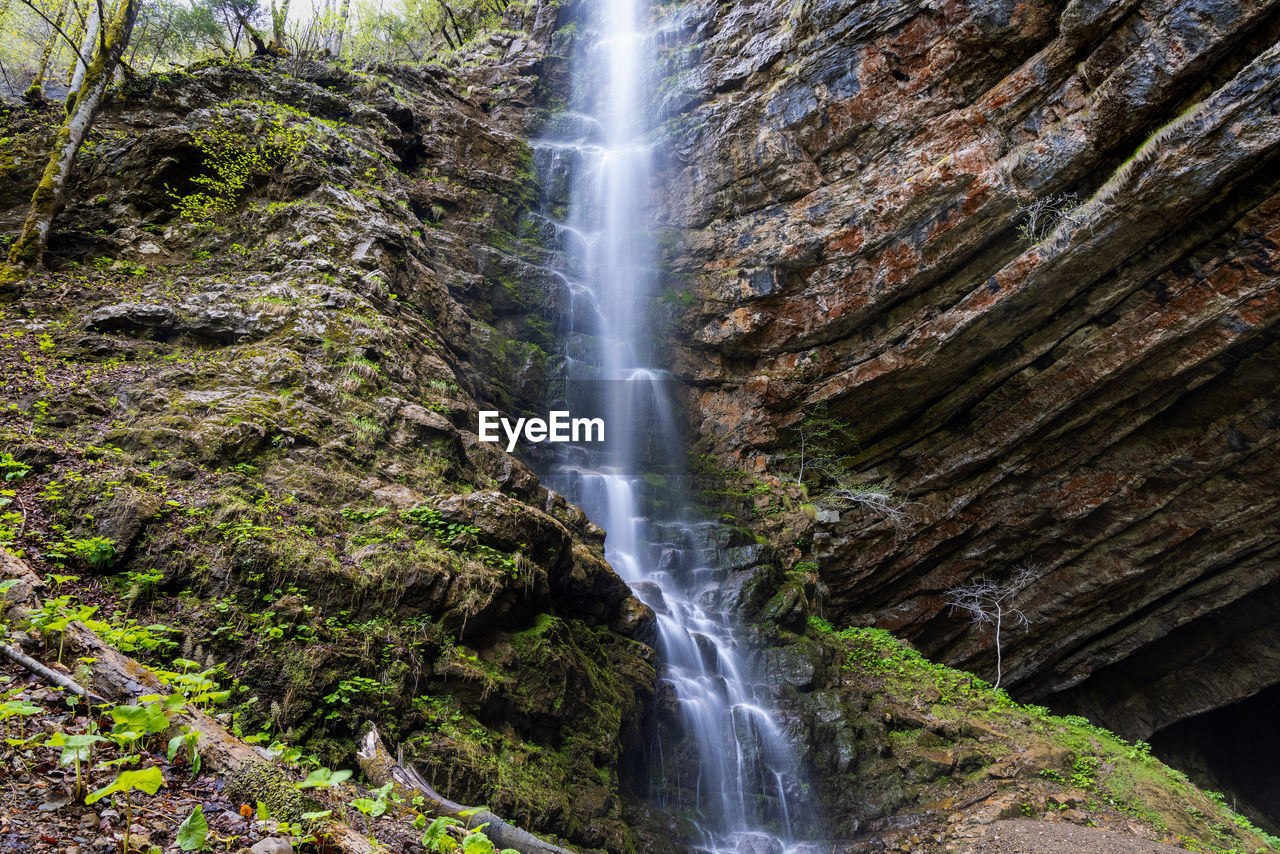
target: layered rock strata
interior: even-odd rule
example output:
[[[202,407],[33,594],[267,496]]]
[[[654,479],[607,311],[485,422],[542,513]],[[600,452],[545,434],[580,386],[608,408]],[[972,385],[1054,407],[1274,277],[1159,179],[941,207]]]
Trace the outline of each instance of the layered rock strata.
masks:
[[[672,142],[665,208],[678,350],[674,363],[705,451],[774,485],[795,476],[797,427],[821,403],[849,425],[840,450],[851,454],[855,481],[899,495],[906,524],[845,504],[842,512],[752,521],[795,559],[811,554],[820,565],[832,621],[891,628],[932,655],[994,677],[995,636],[947,609],[947,592],[981,575],[1001,581],[1017,566],[1032,567],[1037,579],[1016,602],[1030,626],[1003,634],[1004,682],[1015,694],[1086,712],[1128,736],[1141,737],[1279,682],[1280,667],[1265,619],[1280,571],[1277,503],[1280,365],[1276,263],[1280,208],[1280,3],[1083,2],[695,3],[663,88]]]

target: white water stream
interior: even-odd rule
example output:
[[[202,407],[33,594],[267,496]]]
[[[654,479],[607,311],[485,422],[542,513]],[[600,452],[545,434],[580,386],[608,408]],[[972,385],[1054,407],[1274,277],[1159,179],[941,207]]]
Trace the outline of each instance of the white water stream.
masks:
[[[715,524],[683,518],[689,497],[672,491],[683,462],[683,440],[663,372],[657,369],[646,317],[656,278],[650,195],[654,169],[653,125],[649,113],[655,40],[645,0],[598,0],[589,12],[574,64],[574,102],[549,122],[545,136],[533,146],[542,183],[568,200],[567,210],[550,205],[537,218],[538,229],[557,250],[557,275],[570,295],[564,316],[556,319],[565,342],[566,395],[584,401],[606,419],[608,441],[604,448],[572,448],[562,454],[545,481],[585,509],[607,532],[606,557],[658,616],[660,679],[675,689],[685,737],[682,745],[658,744],[650,777],[650,800],[696,828],[692,850],[728,854],[777,854],[817,849],[798,840],[797,814],[810,814],[793,752],[771,709],[758,698],[765,693],[743,660],[728,614],[715,612],[716,586],[724,579],[706,534]],[[696,753],[696,762],[677,761],[663,751]],[[692,767],[697,780],[671,778]]]

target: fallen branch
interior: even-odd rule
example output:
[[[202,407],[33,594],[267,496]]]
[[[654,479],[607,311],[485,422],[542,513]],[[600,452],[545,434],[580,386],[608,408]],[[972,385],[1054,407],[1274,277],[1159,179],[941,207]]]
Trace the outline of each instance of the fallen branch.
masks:
[[[438,816],[458,817],[465,813],[468,825],[484,824],[484,833],[499,849],[510,848],[525,854],[573,854],[566,849],[559,847],[505,821],[487,810],[473,811],[440,795],[417,771],[398,762],[388,751],[375,726],[370,724],[357,755],[358,763],[370,782],[375,785],[394,784],[406,798],[417,792],[426,798],[423,811]]]
[[[188,705],[169,718],[174,726],[184,726],[198,733],[197,748],[205,768],[220,772],[228,779],[229,789],[241,788],[251,792],[278,815],[277,802],[294,798],[301,802],[304,798],[291,781],[256,748],[235,737],[210,716]],[[65,646],[92,659],[94,702],[120,702],[151,694],[166,695],[172,693],[148,668],[108,644],[81,622],[73,621],[64,630]],[[20,584],[7,591],[0,603],[0,613],[16,622],[26,619],[38,604],[38,592],[44,588],[42,582],[23,562],[0,550],[0,579],[17,578]],[[344,823],[334,822],[318,830],[317,836],[323,837],[330,848],[343,854],[373,854],[376,850],[369,840]],[[60,676],[32,659],[33,664],[56,676]],[[84,687],[76,685],[80,692],[87,692]]]
[[[23,667],[39,676],[47,682],[79,696],[86,698],[90,703],[98,704],[108,702],[104,699],[89,691],[65,674],[57,672],[26,655],[16,648],[7,644],[0,644],[0,655]]]

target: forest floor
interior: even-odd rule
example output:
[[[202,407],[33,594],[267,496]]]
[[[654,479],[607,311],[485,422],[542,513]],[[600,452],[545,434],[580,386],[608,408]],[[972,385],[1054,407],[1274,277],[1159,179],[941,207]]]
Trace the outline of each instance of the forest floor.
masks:
[[[1128,834],[1100,828],[1083,827],[1069,823],[1020,819],[999,821],[987,826],[982,837],[963,850],[963,854],[1084,854],[1162,854],[1186,850],[1179,847],[1153,842]]]
[[[123,748],[116,743],[122,728],[121,706],[89,709],[82,702],[72,707],[67,692],[0,658],[0,718],[4,718],[5,738],[0,748],[0,854],[117,852],[126,851],[156,854],[188,850],[282,854],[295,850],[326,851],[323,839],[317,840],[296,821],[292,824],[272,817],[262,803],[247,803],[229,793],[227,776],[200,771],[196,755],[181,743],[176,751],[166,749],[168,732],[152,733]],[[331,788],[310,788],[306,793],[320,817],[343,815],[354,828],[392,851],[424,851],[418,840],[425,822],[413,808],[383,801],[385,813],[372,817],[364,812],[380,801],[379,793],[350,781]],[[162,783],[152,795],[140,789],[107,794],[89,805],[95,793],[112,785],[119,769],[158,770]],[[181,828],[197,810],[208,829],[181,848]],[[75,762],[75,737],[93,733],[107,735]],[[291,775],[301,780],[305,767]],[[125,849],[125,825],[130,839]]]
[[[69,709],[67,692],[45,685],[39,678],[6,661],[0,671],[0,689],[5,697],[6,739],[0,758],[4,782],[0,787],[0,852],[66,852],[120,851],[123,841],[126,809],[106,798],[88,806],[76,794],[76,767],[59,763],[60,751],[46,745],[53,733],[86,733],[92,725],[100,731],[109,731],[114,723],[107,715],[86,715],[83,705]],[[169,763],[163,751],[153,752],[144,747],[135,753],[134,767],[159,767],[165,784],[156,794],[130,793],[130,847],[145,852],[156,846],[165,851],[177,851],[177,829],[199,804],[212,836],[237,841],[246,846],[271,835],[265,824],[250,820],[241,814],[242,805],[253,816],[247,805],[234,804],[221,793],[221,780],[210,774],[193,774],[188,757],[179,754]],[[102,767],[116,752],[97,748],[96,774],[82,765],[82,789],[95,790],[108,784],[114,774]]]

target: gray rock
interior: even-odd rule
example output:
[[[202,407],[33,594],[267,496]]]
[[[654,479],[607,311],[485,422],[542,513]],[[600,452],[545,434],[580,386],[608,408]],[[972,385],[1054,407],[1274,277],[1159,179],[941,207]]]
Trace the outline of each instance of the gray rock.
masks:
[[[271,837],[259,841],[253,845],[250,849],[251,854],[293,854],[294,848],[291,842],[283,838]]]

